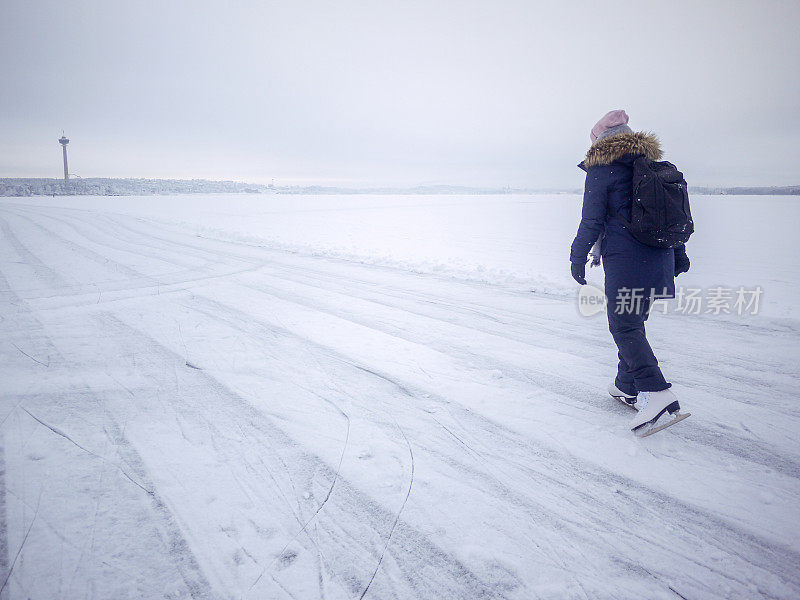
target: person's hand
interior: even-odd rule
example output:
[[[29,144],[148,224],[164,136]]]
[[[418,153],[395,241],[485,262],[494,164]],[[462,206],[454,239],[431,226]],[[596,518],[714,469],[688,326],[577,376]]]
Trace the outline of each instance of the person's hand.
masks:
[[[571,273],[574,280],[581,285],[586,285],[585,272],[585,263],[579,263],[571,262]]]
[[[680,274],[688,272],[690,268],[690,261],[688,257],[685,252],[681,253],[675,253],[675,260],[674,270],[676,278]]]

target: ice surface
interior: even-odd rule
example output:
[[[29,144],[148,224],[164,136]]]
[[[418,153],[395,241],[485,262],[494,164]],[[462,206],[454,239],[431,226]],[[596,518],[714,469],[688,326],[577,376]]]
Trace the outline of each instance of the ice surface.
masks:
[[[636,440],[627,428],[631,411],[604,394],[615,367],[615,352],[603,317],[580,317],[567,262],[581,204],[578,196],[208,196],[134,197],[0,198],[0,598],[479,598],[793,598],[800,595],[800,413],[798,409],[798,270],[791,238],[800,210],[793,198],[692,197],[697,232],[688,245],[693,270],[677,280],[689,286],[763,287],[761,315],[654,315],[647,327],[662,364],[691,418],[646,440]]]

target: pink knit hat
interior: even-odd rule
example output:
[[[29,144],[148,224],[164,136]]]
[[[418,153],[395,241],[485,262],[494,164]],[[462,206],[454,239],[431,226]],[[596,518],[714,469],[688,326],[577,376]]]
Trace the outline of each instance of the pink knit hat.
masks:
[[[599,136],[608,129],[622,125],[627,125],[629,118],[624,109],[620,109],[618,110],[612,110],[605,115],[595,124],[590,133],[590,136],[592,143],[596,142]]]

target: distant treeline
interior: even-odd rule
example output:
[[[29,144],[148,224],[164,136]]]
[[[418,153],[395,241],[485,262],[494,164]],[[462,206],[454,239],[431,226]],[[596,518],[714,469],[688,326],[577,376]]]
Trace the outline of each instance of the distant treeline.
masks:
[[[563,190],[551,189],[472,187],[444,185],[429,185],[407,188],[393,187],[347,188],[316,186],[277,186],[229,181],[154,179],[76,178],[66,182],[62,179],[26,178],[0,178],[0,196],[55,196],[78,195],[121,196],[209,193],[242,193],[317,194],[488,194],[583,193],[581,189]],[[771,186],[767,187],[733,187],[729,188],[689,187],[692,194],[730,195],[800,195],[800,186]]]
[[[722,188],[700,187],[689,187],[690,193],[700,194],[721,195],[800,195],[800,186],[771,186],[769,187],[740,187]]]
[[[66,181],[61,179],[25,178],[0,178],[0,196],[44,196],[89,195],[115,196],[179,194],[202,193],[259,193],[271,191],[269,186],[230,181],[151,179],[83,178],[77,178]]]
[[[363,194],[386,195],[394,194],[421,195],[455,195],[459,194],[476,195],[489,195],[519,193],[564,193],[564,190],[529,190],[513,189],[509,187],[500,188],[492,187],[477,187],[442,185],[426,185],[411,187],[383,187],[345,188],[321,186],[295,186],[275,187],[274,191],[283,194]]]

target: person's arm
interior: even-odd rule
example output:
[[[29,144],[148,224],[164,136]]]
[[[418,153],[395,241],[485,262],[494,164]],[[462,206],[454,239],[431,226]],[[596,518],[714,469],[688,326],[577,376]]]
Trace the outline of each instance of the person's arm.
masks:
[[[571,246],[570,259],[571,263],[585,265],[589,251],[604,230],[608,199],[607,188],[608,184],[605,170],[601,167],[592,167],[587,171],[581,219],[576,236]]]

